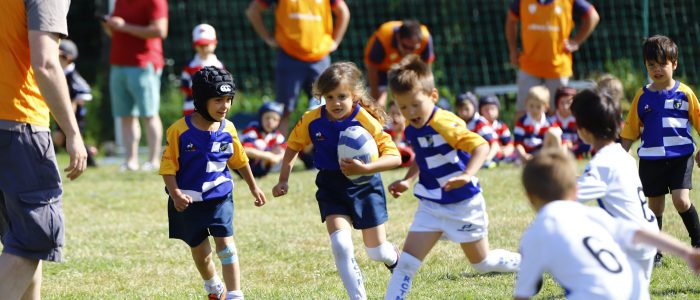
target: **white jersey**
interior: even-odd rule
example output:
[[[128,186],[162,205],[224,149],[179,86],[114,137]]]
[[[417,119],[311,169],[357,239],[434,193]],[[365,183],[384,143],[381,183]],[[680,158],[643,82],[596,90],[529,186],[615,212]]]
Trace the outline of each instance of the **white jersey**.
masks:
[[[636,263],[631,263],[621,247],[632,247],[632,239],[637,229],[635,224],[613,218],[598,208],[585,206],[574,201],[561,201],[551,202],[542,207],[532,223],[524,233],[521,240],[520,249],[522,260],[518,274],[514,293],[515,297],[533,297],[537,291],[537,286],[544,272],[548,272],[565,290],[567,299],[648,299],[648,292],[641,289],[641,273]]]
[[[604,147],[597,152],[586,167],[584,172],[578,179],[578,186],[577,199],[581,202],[592,200],[597,200],[599,206],[614,217],[631,221],[639,225],[641,229],[655,232],[659,231],[655,215],[648,207],[646,198],[642,190],[642,185],[638,174],[636,160],[624,150],[620,144],[616,143]],[[627,251],[628,256],[636,260],[643,260],[651,258],[655,255],[656,251],[654,247],[647,246]]]

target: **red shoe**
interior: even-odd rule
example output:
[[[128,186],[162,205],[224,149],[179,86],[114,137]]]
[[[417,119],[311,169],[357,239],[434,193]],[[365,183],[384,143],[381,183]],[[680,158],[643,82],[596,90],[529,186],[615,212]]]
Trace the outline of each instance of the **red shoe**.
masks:
[[[209,294],[207,299],[210,300],[225,300],[226,298],[226,291],[221,292],[223,293],[216,295],[218,294]]]

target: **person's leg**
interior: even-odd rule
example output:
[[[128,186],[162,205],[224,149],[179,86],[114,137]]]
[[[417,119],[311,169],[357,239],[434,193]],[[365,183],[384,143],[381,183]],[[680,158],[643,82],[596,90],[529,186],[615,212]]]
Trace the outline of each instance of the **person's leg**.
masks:
[[[394,269],[386,290],[385,299],[404,299],[409,292],[412,284],[412,280],[426,256],[442,236],[442,232],[421,232],[409,231],[404,244],[403,249],[398,261],[397,265]]]
[[[133,133],[134,129],[139,124],[133,124],[133,120],[127,120],[128,124],[124,124],[124,118],[132,119],[135,112],[135,103],[133,94],[134,86],[134,77],[138,77],[141,69],[136,67],[111,66],[110,77],[110,91],[112,115],[120,121],[121,128],[116,128],[120,133],[122,137],[121,144],[124,150],[125,156],[124,170],[136,170],[138,167],[138,159],[135,155],[134,144],[133,144],[135,137]],[[135,142],[138,143],[138,138]]]
[[[227,295],[226,299],[243,299],[243,294],[240,281],[241,277],[240,272],[240,266],[237,254],[237,251],[233,237],[229,236],[230,237],[216,237],[214,238],[216,246],[217,254],[221,262],[222,274],[226,285]]]
[[[542,84],[542,79],[529,74],[519,69],[517,76],[516,82],[518,90],[516,100],[516,112],[514,115],[513,124],[515,124],[519,118],[523,116],[526,112],[525,105],[525,101],[528,93],[531,87]]]
[[[26,258],[3,252],[0,256],[0,279],[0,295],[5,299],[19,299],[29,290],[39,266],[39,260]]]
[[[136,99],[139,115],[143,118],[144,122],[148,148],[148,157],[144,167],[145,170],[151,170],[158,167],[160,163],[160,159],[162,143],[163,127],[159,114],[160,100],[160,84],[161,70],[155,70],[152,65],[148,65],[144,70],[139,81],[138,95]]]
[[[520,254],[501,249],[489,250],[488,238],[485,235],[482,239],[474,242],[462,243],[460,245],[467,258],[472,265],[479,273],[502,272],[516,272],[519,268],[521,259]]]
[[[41,300],[42,271],[42,263],[43,262],[39,261],[35,272],[30,284],[22,297],[22,300]]]
[[[700,248],[700,224],[697,211],[695,207],[692,203],[689,196],[689,189],[677,189],[672,191],[672,200],[675,208],[681,217],[690,238],[692,246]]]
[[[288,137],[290,128],[289,120],[291,113],[295,110],[296,104],[301,88],[305,76],[305,72],[299,72],[300,68],[305,68],[305,63],[292,58],[281,50],[278,50],[275,71],[275,92],[276,94],[275,101],[284,105],[284,112],[280,121],[279,131],[286,137]]]
[[[191,252],[194,263],[204,282],[204,287],[207,293],[219,295],[223,294],[225,291],[224,285],[221,280],[217,275],[215,266],[212,260],[212,250],[208,239],[206,239],[198,245],[191,248]]]
[[[307,68],[308,68],[307,75],[305,79],[303,84],[304,90],[310,102],[313,97],[312,90],[313,85],[320,75],[331,65],[330,56],[326,56],[326,57],[316,62],[312,63],[308,63]],[[322,103],[321,99],[317,99],[319,105]]]
[[[548,78],[544,80],[544,85],[546,86],[550,93],[550,113],[552,113],[557,110],[556,109],[556,105],[554,97],[557,89],[564,86],[567,86],[569,81],[569,77],[563,77],[559,78]]]
[[[337,269],[342,280],[348,296],[351,299],[366,299],[366,294],[361,272],[354,255],[354,248],[351,235],[351,223],[349,217],[344,215],[328,215],[325,220],[327,231],[330,234],[331,246]]]
[[[138,145],[140,138],[141,131],[138,119],[132,116],[122,116],[121,118],[123,146],[125,151],[125,170],[136,170],[139,168],[138,157]]]
[[[397,247],[386,240],[386,234],[385,225],[382,224],[375,227],[362,230],[363,240],[369,258],[375,261],[383,262],[390,270],[394,268],[398,260],[399,254]]]
[[[160,159],[162,144],[163,126],[160,118],[157,114],[152,116],[144,118],[146,128],[146,132],[148,145],[148,162],[152,168],[158,168],[160,164]]]

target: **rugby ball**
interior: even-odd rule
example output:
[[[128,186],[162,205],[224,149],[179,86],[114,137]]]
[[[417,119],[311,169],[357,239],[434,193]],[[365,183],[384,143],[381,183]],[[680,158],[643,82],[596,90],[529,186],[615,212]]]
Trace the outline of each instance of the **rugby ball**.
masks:
[[[340,132],[337,153],[338,155],[339,163],[346,158],[356,159],[366,164],[376,160],[378,157],[378,149],[375,141],[372,135],[367,130],[360,126],[351,126]],[[367,174],[363,175],[358,175],[346,176],[355,184],[360,184],[368,182],[372,178],[374,174]]]

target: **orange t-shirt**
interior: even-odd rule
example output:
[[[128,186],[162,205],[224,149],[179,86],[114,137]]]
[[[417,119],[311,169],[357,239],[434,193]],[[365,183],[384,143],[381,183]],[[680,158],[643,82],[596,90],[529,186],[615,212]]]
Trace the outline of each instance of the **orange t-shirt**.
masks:
[[[319,61],[329,54],[333,43],[333,27],[332,8],[342,0],[309,1],[271,0],[257,0],[264,7],[268,7],[276,2],[275,17],[275,38],[281,49],[287,54],[302,61],[311,62]]]
[[[0,61],[4,62],[0,66],[0,108],[0,120],[5,120],[26,123],[48,127],[50,115],[49,109],[40,93],[31,65],[28,35],[29,26],[25,1],[17,0],[2,0],[0,4],[0,11],[4,11],[3,16],[0,20],[0,28],[3,28],[3,32],[0,36]],[[39,24],[37,29],[44,31],[43,24]]]
[[[564,41],[569,38],[574,26],[573,14],[578,13],[585,9],[584,17],[593,7],[586,2],[578,0],[555,0],[542,4],[537,0],[522,0],[514,4],[519,6],[516,12],[512,6],[510,13],[521,21],[521,39],[523,47],[523,52],[519,58],[521,70],[536,77],[549,78],[569,77],[573,74],[572,61],[572,55],[564,49]]]
[[[396,32],[403,23],[402,21],[391,21],[382,24],[369,40],[365,49],[364,60],[365,64],[374,66],[381,72],[385,72],[389,70],[392,65],[398,63],[402,58],[398,51],[396,44]],[[421,25],[421,34],[422,38],[420,47],[413,52],[421,57],[422,60],[427,63],[434,61],[435,57],[432,46],[432,40],[429,31],[425,25]],[[380,45],[383,53],[377,54],[375,49]]]

